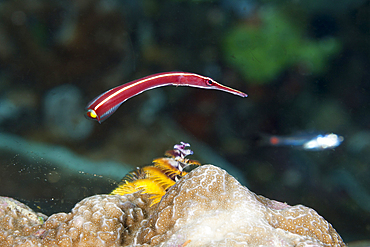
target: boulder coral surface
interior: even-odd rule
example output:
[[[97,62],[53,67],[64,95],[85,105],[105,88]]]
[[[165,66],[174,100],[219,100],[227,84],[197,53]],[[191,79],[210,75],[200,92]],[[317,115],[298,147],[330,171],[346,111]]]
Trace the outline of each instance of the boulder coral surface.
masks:
[[[150,208],[151,201],[148,194],[135,193],[124,195],[97,195],[86,198],[76,204],[70,213],[57,213],[48,217],[34,212],[26,206],[10,198],[2,197],[0,201],[0,246],[159,246],[316,246],[346,246],[341,238],[329,222],[312,209],[301,205],[291,206],[255,194],[242,185],[224,170],[211,165],[205,165],[197,168],[179,180],[175,185],[170,188],[159,203]]]

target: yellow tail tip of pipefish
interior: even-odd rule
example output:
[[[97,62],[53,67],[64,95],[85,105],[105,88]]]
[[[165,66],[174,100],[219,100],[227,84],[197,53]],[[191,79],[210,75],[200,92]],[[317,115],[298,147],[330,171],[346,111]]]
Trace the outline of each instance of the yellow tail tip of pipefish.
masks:
[[[92,109],[88,109],[86,113],[87,117],[88,117],[92,119],[96,120],[98,116],[94,110]]]

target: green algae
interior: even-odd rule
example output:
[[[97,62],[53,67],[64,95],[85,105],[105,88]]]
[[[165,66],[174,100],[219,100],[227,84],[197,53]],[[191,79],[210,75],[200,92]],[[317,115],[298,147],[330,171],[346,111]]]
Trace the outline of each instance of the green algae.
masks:
[[[226,36],[224,40],[223,47],[224,57],[228,65],[236,69],[251,83],[267,83],[277,77],[283,71],[293,66],[301,66],[311,74],[318,74],[324,71],[331,57],[339,52],[341,47],[339,41],[331,37],[316,40],[312,38],[308,38],[301,26],[291,20],[282,12],[275,8],[271,7],[259,10],[257,14],[259,19],[257,23],[248,21],[236,24]]]

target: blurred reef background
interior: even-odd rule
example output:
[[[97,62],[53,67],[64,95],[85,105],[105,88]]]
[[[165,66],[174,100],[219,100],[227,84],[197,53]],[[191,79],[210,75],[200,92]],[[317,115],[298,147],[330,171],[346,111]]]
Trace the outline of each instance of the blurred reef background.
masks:
[[[78,0],[74,1],[18,0],[0,2],[0,195],[12,197],[24,202],[35,210],[48,214],[61,211],[69,211],[76,202],[89,195],[108,193],[116,186],[116,182],[134,167],[147,164],[181,141],[189,142],[194,153],[192,159],[221,166],[258,194],[293,205],[302,204],[313,208],[330,222],[346,242],[369,239],[370,233],[370,0],[319,1],[315,0],[276,1],[272,0],[142,0]],[[90,100],[110,88],[153,73],[177,70],[209,76],[223,84],[248,93],[249,97],[245,99],[218,91],[172,87],[160,88],[146,92],[125,102],[114,115],[100,125],[84,118],[84,108]],[[257,145],[254,136],[261,133],[283,135],[309,131],[334,132],[345,137],[343,144],[334,150],[307,152],[290,148],[276,148]]]

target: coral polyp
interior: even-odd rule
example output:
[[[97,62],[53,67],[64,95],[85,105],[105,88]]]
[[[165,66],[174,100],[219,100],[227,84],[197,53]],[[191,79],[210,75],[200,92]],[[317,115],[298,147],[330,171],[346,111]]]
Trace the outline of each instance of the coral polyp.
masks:
[[[183,169],[190,165],[196,165],[200,163],[186,160],[185,156],[191,154],[190,150],[183,152],[186,144],[176,145],[170,157],[155,160],[153,165],[139,168],[125,176],[120,186],[114,191],[114,195],[96,195],[83,199],[68,213],[57,213],[48,217],[34,211],[25,205],[13,199],[0,196],[0,246],[8,247],[19,246],[55,246],[64,247],[107,246],[111,247],[134,246],[140,247],[159,246],[179,246],[183,247],[202,246],[209,247],[220,246],[244,246],[248,247],[263,246],[275,246],[296,247],[300,246],[325,247],[346,247],[345,243],[330,223],[328,222],[313,209],[300,205],[293,206],[257,195],[241,184],[224,170],[212,165],[203,165],[187,173]],[[163,165],[163,170],[158,164]]]

